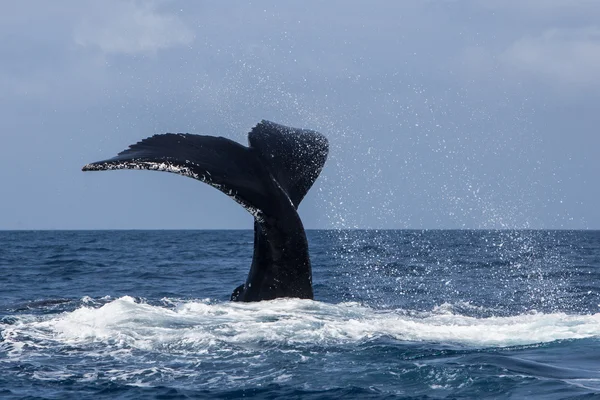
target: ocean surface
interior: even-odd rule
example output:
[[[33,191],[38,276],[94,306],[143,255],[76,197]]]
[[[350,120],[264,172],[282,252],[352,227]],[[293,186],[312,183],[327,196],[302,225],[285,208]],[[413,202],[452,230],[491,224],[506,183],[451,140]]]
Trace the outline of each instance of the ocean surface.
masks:
[[[241,304],[227,301],[233,289],[244,281],[251,261],[253,234],[249,231],[0,231],[0,399],[78,399],[283,398],[287,399],[474,398],[594,398],[600,395],[600,231],[309,231],[315,301],[290,299]]]

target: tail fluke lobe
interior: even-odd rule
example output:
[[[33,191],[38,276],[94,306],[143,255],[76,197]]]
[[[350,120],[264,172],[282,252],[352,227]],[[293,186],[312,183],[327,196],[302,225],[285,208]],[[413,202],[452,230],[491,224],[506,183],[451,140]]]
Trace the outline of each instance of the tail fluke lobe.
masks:
[[[84,166],[82,171],[93,171],[127,169],[156,170],[175,173],[202,181],[218,189],[232,198],[243,206],[256,217],[264,210],[268,210],[273,185],[264,166],[254,151],[234,141],[220,137],[185,134],[164,134],[153,136],[130,146],[130,148],[107,160],[91,163]]]
[[[290,199],[297,208],[304,197],[319,175],[325,163],[328,153],[328,141],[323,135],[315,131],[289,127],[272,122],[263,120],[253,128],[248,137],[250,147],[258,152],[262,160],[268,168],[273,176],[287,193]]]

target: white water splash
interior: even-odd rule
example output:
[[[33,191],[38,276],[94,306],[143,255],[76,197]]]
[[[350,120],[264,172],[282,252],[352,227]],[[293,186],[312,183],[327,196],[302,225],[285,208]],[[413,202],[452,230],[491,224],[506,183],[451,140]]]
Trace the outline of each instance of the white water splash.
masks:
[[[59,345],[81,346],[100,345],[112,351],[150,350],[168,354],[210,353],[227,351],[238,352],[261,343],[271,346],[351,345],[383,337],[403,341],[440,343],[479,348],[527,345],[561,340],[600,337],[600,314],[580,315],[532,313],[508,317],[477,318],[455,314],[451,308],[443,305],[431,312],[416,315],[402,311],[377,310],[354,303],[330,304],[307,300],[286,299],[256,303],[220,303],[212,304],[208,301],[175,302],[175,306],[165,307],[136,302],[132,297],[126,296],[112,301],[98,308],[84,306],[73,311],[51,316],[20,316],[15,323],[0,326],[4,342],[3,347],[10,346],[9,355],[17,356],[25,349],[52,347]]]

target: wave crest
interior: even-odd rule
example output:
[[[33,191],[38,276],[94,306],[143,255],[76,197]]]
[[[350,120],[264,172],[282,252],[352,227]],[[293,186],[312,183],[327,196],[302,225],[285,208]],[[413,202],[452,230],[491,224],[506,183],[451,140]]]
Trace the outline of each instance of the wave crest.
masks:
[[[300,345],[335,345],[354,344],[381,338],[390,338],[398,341],[442,343],[477,348],[527,345],[562,340],[600,337],[600,314],[572,315],[561,313],[544,314],[535,312],[507,317],[478,318],[457,314],[451,305],[443,304],[430,312],[414,314],[403,310],[378,310],[355,303],[329,304],[310,300],[284,299],[255,303],[212,303],[208,300],[198,301],[171,301],[169,306],[151,305],[126,296],[111,301],[99,307],[91,307],[87,304],[70,312],[43,316],[21,315],[9,324],[0,324],[5,346],[10,345],[12,350],[23,349],[23,340],[31,347],[61,344],[72,346],[102,344],[123,350],[155,350],[176,353],[180,352],[236,351],[259,343],[276,346]]]

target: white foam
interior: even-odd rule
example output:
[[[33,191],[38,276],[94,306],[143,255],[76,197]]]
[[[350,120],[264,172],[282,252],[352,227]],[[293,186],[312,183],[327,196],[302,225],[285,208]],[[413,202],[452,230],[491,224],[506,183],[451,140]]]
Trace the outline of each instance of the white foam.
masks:
[[[260,342],[268,342],[278,345],[334,345],[358,343],[386,336],[401,341],[421,341],[452,344],[473,347],[498,347],[535,344],[567,339],[578,339],[600,336],[600,314],[580,315],[532,313],[509,317],[474,318],[453,313],[449,307],[442,307],[428,313],[420,313],[417,317],[403,311],[382,311],[352,303],[330,304],[307,300],[288,299],[256,303],[220,303],[212,304],[208,301],[177,302],[171,307],[155,306],[137,302],[131,297],[125,296],[112,301],[98,308],[84,306],[74,311],[52,316],[21,316],[15,324],[1,326],[6,346],[10,346],[10,354],[17,354],[23,351],[23,341],[27,341],[27,348],[66,345],[104,344],[106,350],[126,353],[133,349],[151,350],[173,354],[236,352]]]

